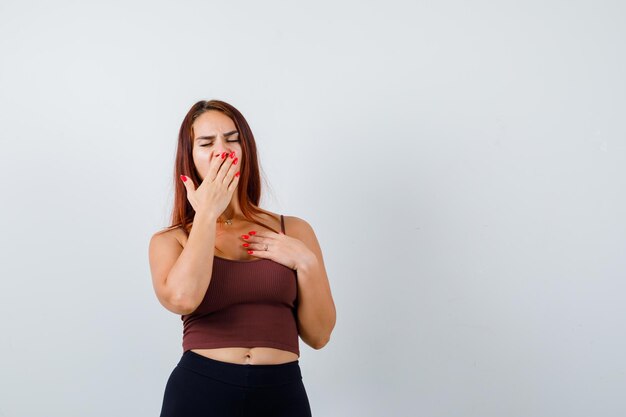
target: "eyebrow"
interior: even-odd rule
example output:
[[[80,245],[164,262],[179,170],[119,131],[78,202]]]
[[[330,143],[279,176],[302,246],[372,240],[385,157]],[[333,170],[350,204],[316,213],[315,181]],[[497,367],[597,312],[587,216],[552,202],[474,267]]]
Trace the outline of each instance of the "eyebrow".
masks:
[[[194,139],[197,140],[211,140],[216,138],[216,135],[212,135],[208,136],[200,136]],[[235,131],[228,132],[224,134],[224,137],[227,137],[239,132],[237,130],[233,130]]]

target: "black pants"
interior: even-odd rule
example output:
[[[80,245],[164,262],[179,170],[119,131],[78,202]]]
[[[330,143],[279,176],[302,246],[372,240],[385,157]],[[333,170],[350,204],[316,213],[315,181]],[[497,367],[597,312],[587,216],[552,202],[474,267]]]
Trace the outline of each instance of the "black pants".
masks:
[[[311,410],[303,382],[298,360],[283,364],[265,365],[237,364],[213,360],[188,349],[183,355],[169,377],[165,389],[160,417],[311,417]]]

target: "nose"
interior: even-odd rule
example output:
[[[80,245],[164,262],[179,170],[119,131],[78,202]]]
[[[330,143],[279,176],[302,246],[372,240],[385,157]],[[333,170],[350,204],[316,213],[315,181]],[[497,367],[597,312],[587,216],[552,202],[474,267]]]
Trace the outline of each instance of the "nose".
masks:
[[[226,157],[227,157],[232,153],[230,152],[235,152],[235,156],[237,156],[239,155],[236,155],[236,151],[233,149],[229,149],[228,147],[224,146],[217,146],[215,149],[215,153],[221,156],[224,153],[226,153]]]
[[[222,136],[221,140],[216,140],[214,143],[214,151],[215,153],[220,155],[225,152],[226,152],[227,156],[233,151],[235,151],[235,149],[228,146],[229,144]]]

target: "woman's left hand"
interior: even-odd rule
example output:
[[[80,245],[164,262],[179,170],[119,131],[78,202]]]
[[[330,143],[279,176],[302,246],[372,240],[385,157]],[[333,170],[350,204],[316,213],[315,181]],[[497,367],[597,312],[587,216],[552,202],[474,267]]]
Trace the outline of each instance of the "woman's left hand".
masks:
[[[281,233],[277,233],[270,231],[250,231],[249,233],[240,237],[249,245],[247,246],[241,246],[250,254],[257,257],[269,259],[295,270],[304,265],[316,259],[315,254],[301,241],[293,237]]]

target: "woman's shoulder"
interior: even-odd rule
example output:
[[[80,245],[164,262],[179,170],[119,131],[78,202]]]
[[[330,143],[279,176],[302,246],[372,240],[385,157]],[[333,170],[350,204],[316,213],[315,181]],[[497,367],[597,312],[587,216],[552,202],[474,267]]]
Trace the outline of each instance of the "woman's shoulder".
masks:
[[[187,239],[187,235],[184,230],[182,226],[178,226],[174,227],[168,227],[161,229],[157,231],[153,234],[153,238],[175,240],[184,247],[184,243],[185,243]]]
[[[312,226],[304,219],[300,217],[292,215],[283,215],[284,221],[285,230],[286,234],[296,237],[309,235],[313,230]]]
[[[299,240],[302,242],[316,255],[317,259],[321,261],[323,266],[323,256],[319,241],[313,228],[309,222],[301,217],[293,216],[284,216],[286,234]]]
[[[267,210],[263,213],[259,214],[262,218],[262,220],[268,222],[278,230],[281,230],[281,215],[283,216],[284,228],[287,235],[295,236],[299,236],[311,230],[312,229],[309,223],[302,218],[293,215],[289,215],[281,213],[275,213]]]

